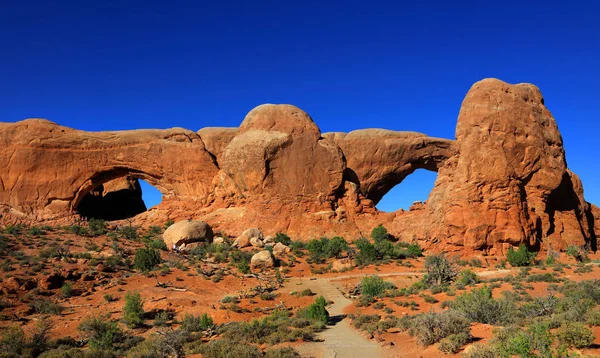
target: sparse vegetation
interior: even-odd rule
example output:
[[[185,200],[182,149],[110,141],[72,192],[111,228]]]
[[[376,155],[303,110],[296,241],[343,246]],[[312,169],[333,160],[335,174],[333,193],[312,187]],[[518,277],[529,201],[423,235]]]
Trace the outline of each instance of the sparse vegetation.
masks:
[[[507,255],[507,259],[511,266],[516,267],[520,267],[531,266],[537,253],[528,251],[527,245],[521,244],[517,250],[514,250],[511,246],[508,250]]]
[[[134,268],[141,271],[146,272],[152,270],[161,263],[160,255],[158,251],[152,248],[141,248],[136,251],[134,259]]]

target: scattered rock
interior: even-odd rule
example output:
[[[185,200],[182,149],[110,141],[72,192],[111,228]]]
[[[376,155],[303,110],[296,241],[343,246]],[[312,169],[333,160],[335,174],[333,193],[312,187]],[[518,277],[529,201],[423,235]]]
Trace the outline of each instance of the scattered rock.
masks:
[[[250,240],[250,244],[254,247],[260,248],[264,247],[264,244],[262,240],[257,237],[252,237]]]
[[[291,251],[289,247],[279,242],[273,246],[273,255],[277,258],[282,258],[283,256]]]
[[[236,239],[233,244],[234,247],[243,248],[251,245],[251,244],[250,240],[253,238],[257,238],[262,240],[263,236],[262,232],[258,229],[256,228],[252,228],[245,231],[237,238]]]
[[[333,261],[332,266],[332,271],[339,272],[344,271],[353,267],[353,261],[348,258],[344,258],[342,259],[338,259]]]
[[[222,237],[215,237],[213,240],[213,244],[223,244],[225,241],[226,240]]]
[[[269,235],[268,235],[264,238],[263,242],[265,245],[268,244],[274,244],[275,242],[273,236]]]

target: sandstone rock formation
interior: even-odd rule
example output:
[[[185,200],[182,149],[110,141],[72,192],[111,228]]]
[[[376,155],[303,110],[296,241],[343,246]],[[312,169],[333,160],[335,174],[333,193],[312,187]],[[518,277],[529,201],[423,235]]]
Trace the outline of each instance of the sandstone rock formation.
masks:
[[[0,123],[0,222],[5,224],[61,221],[71,221],[74,215],[85,215],[85,201],[91,196],[107,197],[106,188],[116,183],[131,183],[126,189],[136,198],[135,179],[145,179],[163,193],[163,203],[136,216],[133,220],[142,225],[162,225],[168,220],[198,219],[208,222],[217,231],[236,237],[252,226],[270,236],[282,231],[297,239],[306,240],[316,237],[342,235],[350,240],[367,235],[373,227],[383,223],[391,234],[408,241],[416,240],[429,249],[469,252],[478,249],[484,254],[503,254],[509,246],[524,243],[536,249],[563,249],[569,245],[587,246],[595,249],[600,211],[585,201],[582,182],[568,169],[560,132],[537,87],[529,84],[510,85],[494,78],[475,83],[467,94],[459,113],[455,140],[433,138],[418,133],[368,129],[344,133],[322,133],[307,113],[292,105],[262,105],[251,110],[238,128],[204,128],[196,132],[180,129],[88,133],[60,126],[47,120],[31,119],[15,123]],[[393,213],[379,212],[374,206],[387,192],[418,168],[438,171],[438,178],[427,202]],[[252,236],[241,235],[237,245],[248,246]]]
[[[163,239],[168,249],[172,251],[174,244],[178,249],[183,245],[187,246],[191,244],[200,242],[211,243],[213,238],[213,232],[211,227],[207,223],[200,221],[180,221],[168,227],[163,234]]]

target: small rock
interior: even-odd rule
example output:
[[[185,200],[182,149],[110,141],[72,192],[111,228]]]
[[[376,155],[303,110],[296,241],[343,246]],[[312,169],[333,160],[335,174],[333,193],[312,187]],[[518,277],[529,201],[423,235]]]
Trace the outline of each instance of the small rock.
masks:
[[[262,240],[263,236],[262,232],[259,229],[255,228],[251,228],[253,229],[248,229],[245,231],[234,241],[233,246],[240,248],[243,248],[251,245],[250,240],[252,238],[257,238]]]
[[[278,258],[280,258],[291,251],[289,247],[279,242],[273,246],[273,255]]]
[[[223,244],[225,241],[223,237],[217,237],[213,239],[213,244]]]
[[[264,247],[264,244],[262,240],[257,237],[252,237],[250,240],[250,244],[254,247],[260,248]]]

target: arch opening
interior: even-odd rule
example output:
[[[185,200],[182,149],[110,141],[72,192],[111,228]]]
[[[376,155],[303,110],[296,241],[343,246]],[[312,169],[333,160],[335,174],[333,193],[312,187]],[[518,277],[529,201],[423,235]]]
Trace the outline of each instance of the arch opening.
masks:
[[[437,171],[433,171],[425,169],[417,169],[408,175],[399,183],[393,186],[390,190],[385,193],[381,199],[376,205],[377,209],[384,212],[394,212],[401,209],[408,210],[411,206],[417,202],[426,202],[437,178]]]
[[[136,216],[159,204],[162,200],[162,193],[148,181],[143,179],[147,176],[134,174],[129,175],[113,176],[100,175],[101,181],[97,177],[87,182],[77,195],[77,199],[74,203],[74,211],[84,218],[92,218],[110,221],[126,219]]]

